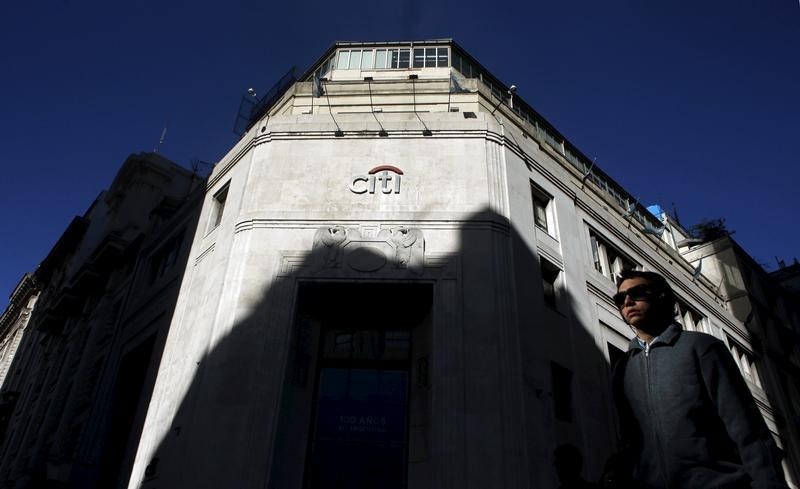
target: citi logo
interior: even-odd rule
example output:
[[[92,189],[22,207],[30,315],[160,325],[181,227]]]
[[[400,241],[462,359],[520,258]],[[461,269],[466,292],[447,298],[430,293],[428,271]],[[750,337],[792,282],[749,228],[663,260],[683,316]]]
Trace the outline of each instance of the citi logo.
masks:
[[[374,194],[378,188],[382,194],[400,193],[401,183],[401,176],[404,172],[395,166],[387,165],[381,165],[369,170],[368,175],[358,175],[354,176],[349,186],[350,191],[357,194],[363,194],[365,193]]]

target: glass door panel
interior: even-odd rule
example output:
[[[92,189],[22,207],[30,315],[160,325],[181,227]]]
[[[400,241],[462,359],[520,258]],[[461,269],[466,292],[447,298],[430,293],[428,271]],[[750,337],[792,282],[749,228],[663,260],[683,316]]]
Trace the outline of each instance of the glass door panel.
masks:
[[[405,487],[406,469],[406,441],[408,381],[408,371],[361,368],[322,367],[320,371],[317,408],[308,477],[309,487],[315,489],[353,488],[366,489],[401,489]]]

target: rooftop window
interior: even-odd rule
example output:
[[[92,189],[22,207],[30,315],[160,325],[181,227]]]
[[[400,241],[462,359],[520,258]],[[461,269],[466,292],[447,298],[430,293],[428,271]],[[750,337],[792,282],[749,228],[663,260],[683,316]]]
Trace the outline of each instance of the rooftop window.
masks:
[[[449,67],[449,47],[423,47],[421,48],[375,48],[341,49],[337,52],[335,60],[332,64],[336,69],[345,70],[398,69],[440,67]]]

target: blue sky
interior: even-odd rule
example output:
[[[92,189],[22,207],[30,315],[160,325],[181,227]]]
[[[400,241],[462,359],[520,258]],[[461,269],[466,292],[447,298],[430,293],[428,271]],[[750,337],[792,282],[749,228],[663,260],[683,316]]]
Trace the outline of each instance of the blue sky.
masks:
[[[251,86],[264,91],[293,65],[306,69],[334,40],[390,40],[452,37],[506,84],[517,84],[522,97],[644,204],[676,205],[682,223],[689,226],[703,218],[724,217],[740,243],[760,262],[775,268],[775,256],[788,262],[800,255],[800,232],[797,225],[798,155],[795,147],[800,139],[800,5],[797,0],[537,1],[511,2],[429,1],[285,2],[247,1],[108,1],[85,0],[9,1],[0,3],[0,213],[6,230],[0,241],[0,294],[9,295],[24,272],[34,270],[74,216],[83,213],[102,189],[108,186],[127,154],[154,149],[165,124],[169,127],[161,153],[186,167],[193,158],[216,162],[236,140],[232,128],[240,97]]]

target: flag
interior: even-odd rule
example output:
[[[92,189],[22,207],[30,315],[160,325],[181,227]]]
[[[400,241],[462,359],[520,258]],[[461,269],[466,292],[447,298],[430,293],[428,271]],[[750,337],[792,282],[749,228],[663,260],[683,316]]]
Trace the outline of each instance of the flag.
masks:
[[[313,85],[312,92],[314,97],[321,97],[324,93],[324,91],[318,72],[315,72],[313,78]]]
[[[702,257],[695,268],[692,273],[692,278],[693,282],[700,276],[702,268]]]
[[[660,237],[662,236],[665,229],[665,227],[663,226],[659,228],[656,228],[649,224],[646,224],[644,231],[645,233]]]

